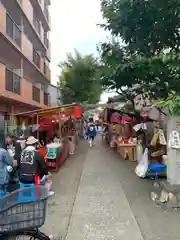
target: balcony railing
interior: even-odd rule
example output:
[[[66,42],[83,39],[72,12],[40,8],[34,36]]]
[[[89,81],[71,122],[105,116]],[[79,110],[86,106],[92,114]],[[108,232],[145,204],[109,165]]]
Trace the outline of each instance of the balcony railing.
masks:
[[[21,31],[19,27],[18,26],[8,14],[6,14],[6,32],[9,37],[19,46],[21,46]]]
[[[45,92],[44,93],[44,105],[48,106],[49,104],[49,94]]]
[[[17,75],[8,69],[6,67],[5,77],[6,75],[6,90],[8,90],[9,91],[17,94],[20,95],[21,93],[20,88],[21,90],[21,80],[20,76]]]
[[[33,61],[36,65],[39,69],[40,67],[40,56],[38,52],[34,49],[33,50]]]
[[[40,103],[40,89],[34,86],[32,86],[32,99],[35,101]]]

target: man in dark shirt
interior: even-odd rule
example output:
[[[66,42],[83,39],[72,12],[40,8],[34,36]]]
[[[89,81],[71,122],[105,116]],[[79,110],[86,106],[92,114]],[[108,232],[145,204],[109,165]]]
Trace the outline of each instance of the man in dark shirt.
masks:
[[[36,183],[36,178],[38,175],[39,179],[42,179],[43,177],[48,175],[48,169],[45,162],[43,157],[41,153],[37,150],[38,140],[32,136],[30,136],[27,140],[26,145],[27,143],[27,147],[22,151],[19,168],[20,174],[19,179],[20,177],[20,182],[25,183]]]

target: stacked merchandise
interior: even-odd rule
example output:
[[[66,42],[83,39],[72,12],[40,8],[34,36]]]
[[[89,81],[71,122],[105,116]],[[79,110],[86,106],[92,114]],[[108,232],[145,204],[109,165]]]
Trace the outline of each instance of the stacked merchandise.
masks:
[[[145,150],[135,170],[135,173],[140,177],[165,177],[166,175],[166,168],[167,170],[166,161],[166,140],[162,129],[155,128],[154,130],[154,134],[150,144]]]
[[[147,172],[147,176],[149,177],[162,176],[166,176],[166,165],[163,159],[165,158],[162,156],[166,155],[166,140],[162,129],[155,128],[154,131],[154,135],[151,142],[150,151],[150,157],[149,164]]]

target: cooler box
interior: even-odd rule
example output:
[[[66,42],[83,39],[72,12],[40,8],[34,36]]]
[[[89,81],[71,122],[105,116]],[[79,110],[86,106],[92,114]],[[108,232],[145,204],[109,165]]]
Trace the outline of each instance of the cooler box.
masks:
[[[58,158],[59,157],[61,152],[60,149],[60,145],[53,146],[51,145],[47,145],[46,150],[47,158],[52,159]]]

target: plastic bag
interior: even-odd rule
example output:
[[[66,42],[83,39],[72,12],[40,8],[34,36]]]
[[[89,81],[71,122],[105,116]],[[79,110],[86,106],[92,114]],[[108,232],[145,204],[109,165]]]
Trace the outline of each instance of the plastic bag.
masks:
[[[136,166],[135,171],[136,175],[142,178],[144,178],[146,175],[148,167],[148,148],[146,148],[142,157],[138,165]]]

